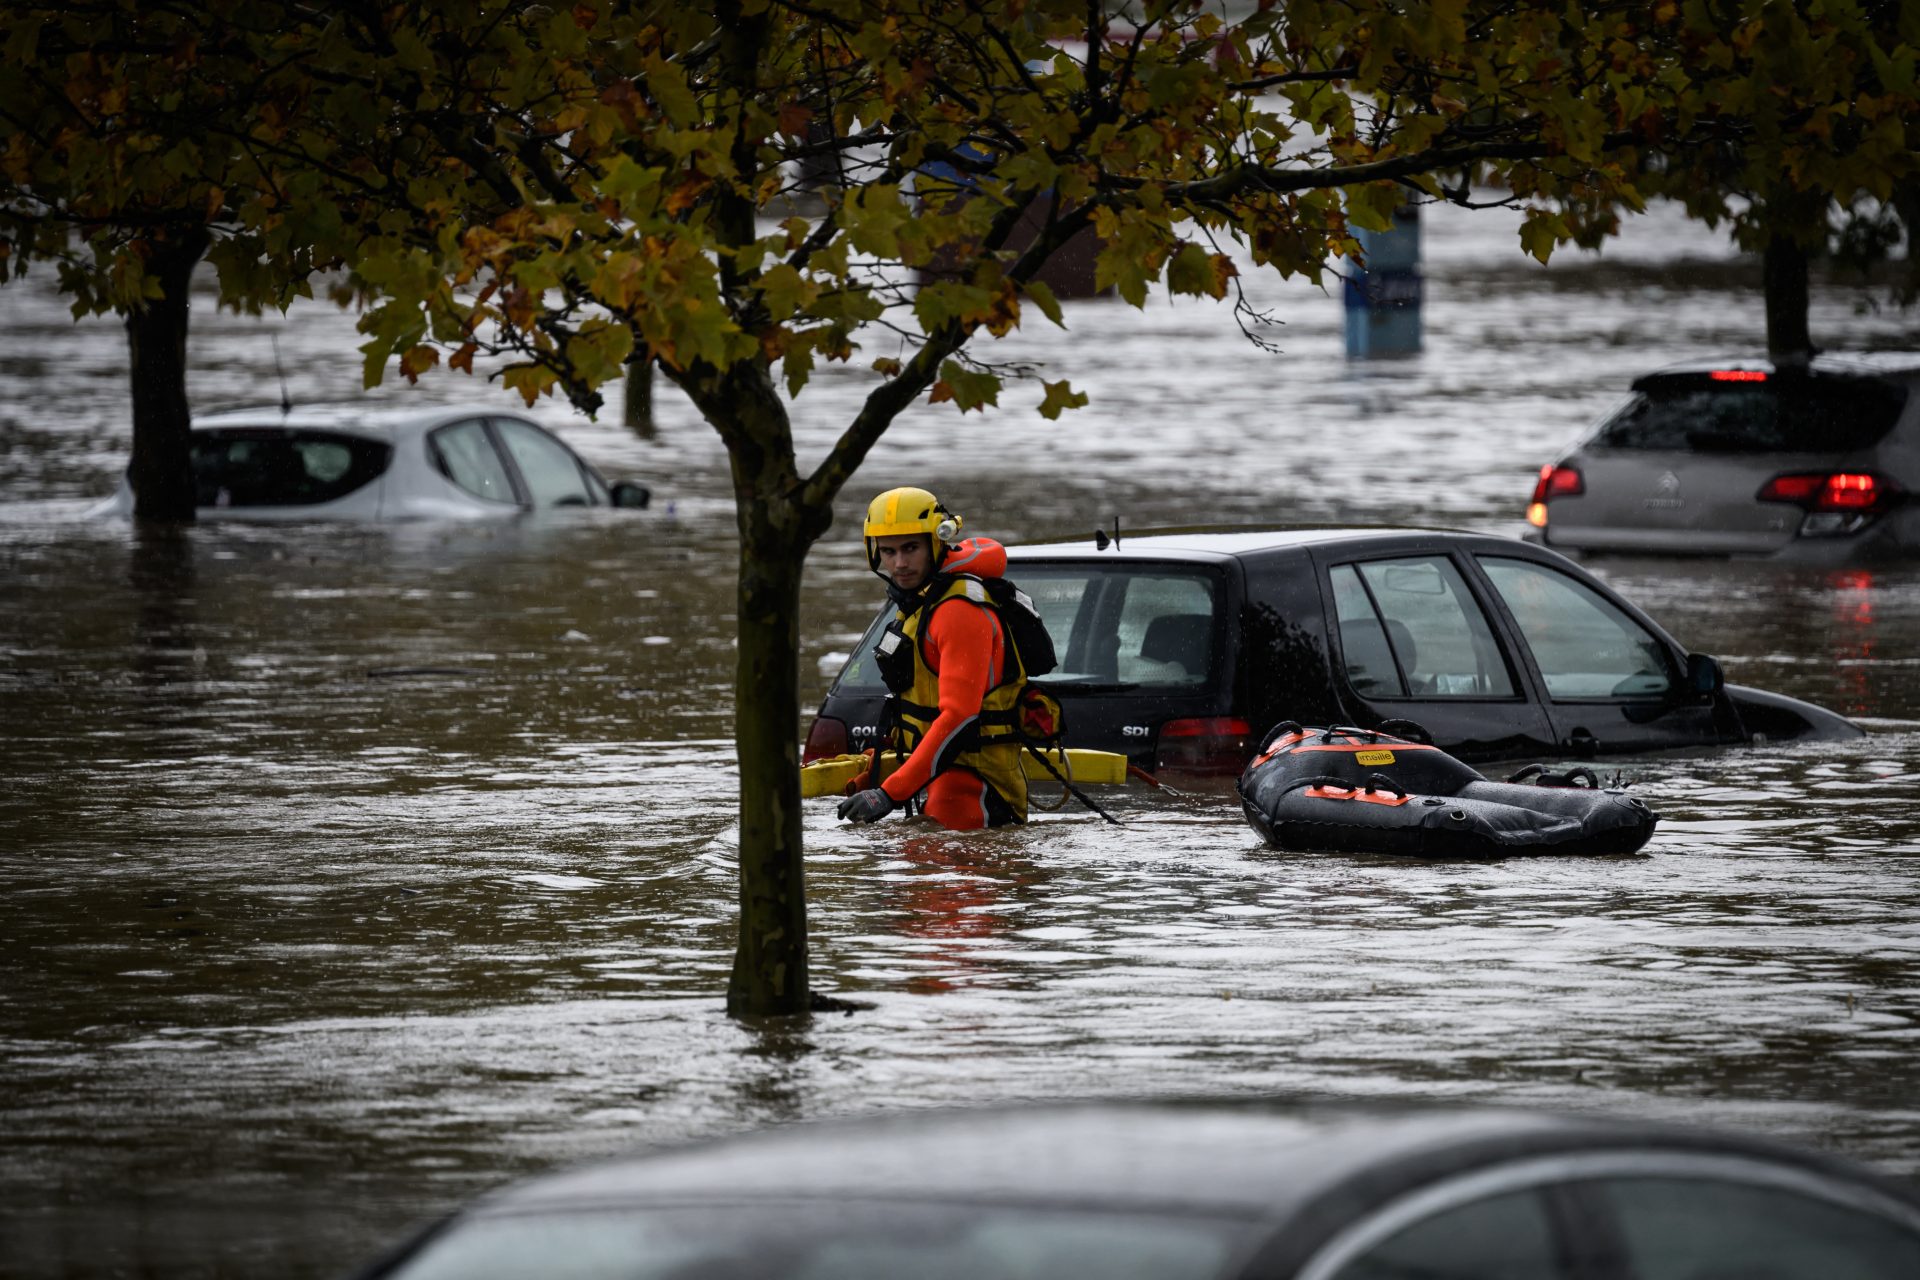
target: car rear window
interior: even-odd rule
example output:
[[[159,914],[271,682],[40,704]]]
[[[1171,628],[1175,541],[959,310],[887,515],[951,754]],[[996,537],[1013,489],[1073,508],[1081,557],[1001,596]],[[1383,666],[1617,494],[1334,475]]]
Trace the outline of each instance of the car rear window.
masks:
[[[1198,689],[1210,684],[1216,658],[1220,588],[1218,574],[1203,567],[1166,562],[1099,563],[1019,561],[1007,573],[1032,599],[1054,643],[1058,662],[1055,672],[1040,678],[1043,683],[1124,691]],[[884,608],[862,639],[835,686],[838,693],[883,693],[885,689],[871,651],[892,611]]]
[[[250,428],[197,433],[193,438],[192,455],[197,505],[213,507],[294,506],[331,502],[354,492],[384,472],[393,452],[388,444],[348,434],[318,431]]]
[[[612,1208],[495,1215],[458,1223],[386,1274],[398,1280],[666,1280],[721,1276],[731,1280],[898,1280],[901,1276],[945,1280],[1196,1280],[1223,1275],[1258,1228],[1245,1220],[1207,1215],[906,1202],[851,1203],[820,1198],[793,1203],[754,1203],[712,1208]]]
[[[1890,431],[1905,403],[1906,391],[1882,379],[1827,375],[1769,375],[1739,371],[1745,380],[1733,380],[1725,370],[1719,379],[1711,373],[1654,376],[1637,381],[1633,397],[1602,423],[1589,443],[1609,449],[1736,453],[1801,452],[1848,452],[1870,447]]]

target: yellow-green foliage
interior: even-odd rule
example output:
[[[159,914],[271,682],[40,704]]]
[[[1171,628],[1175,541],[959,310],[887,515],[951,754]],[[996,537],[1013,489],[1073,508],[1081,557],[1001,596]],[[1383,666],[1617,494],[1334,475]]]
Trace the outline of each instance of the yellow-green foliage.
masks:
[[[1288,0],[1229,23],[1193,0],[1110,6],[1091,28],[1085,0],[630,3],[454,0],[429,6],[315,6],[283,0],[206,0],[184,7],[111,0],[95,6],[12,3],[0,15],[0,46],[19,73],[0,79],[0,280],[38,256],[58,258],[77,313],[137,306],[152,290],[141,263],[170,227],[210,226],[224,301],[238,307],[284,306],[320,270],[346,266],[363,306],[367,378],[428,368],[442,348],[464,369],[480,350],[512,353],[523,392],[562,390],[584,404],[640,349],[682,380],[756,361],[801,392],[816,361],[852,358],[865,328],[883,322],[928,358],[869,362],[912,388],[966,408],[993,402],[966,344],[1021,325],[1027,302],[1061,320],[1011,225],[1035,201],[1048,214],[1047,244],[1083,227],[1099,234],[1098,281],[1139,306],[1155,287],[1221,299],[1235,288],[1227,242],[1243,242],[1258,265],[1315,280],[1413,189],[1437,196],[1493,185],[1527,208],[1520,246],[1543,261],[1565,241],[1594,242],[1656,190],[1740,228],[1791,193],[1886,202],[1915,179],[1915,7],[1844,0],[1603,4]],[[790,202],[802,156],[829,179],[823,204]],[[1077,399],[1049,389],[1041,403],[1050,417]],[[905,289],[908,270],[932,271],[941,284]]]

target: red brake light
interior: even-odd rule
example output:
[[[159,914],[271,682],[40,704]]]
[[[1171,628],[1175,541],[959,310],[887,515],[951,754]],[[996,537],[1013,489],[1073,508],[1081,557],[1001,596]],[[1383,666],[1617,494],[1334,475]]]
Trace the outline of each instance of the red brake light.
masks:
[[[1769,375],[1763,371],[1751,370],[1713,370],[1708,373],[1709,380],[1724,382],[1766,382]]]
[[[1763,485],[1756,496],[1758,500],[1792,503],[1811,511],[1842,512],[1870,512],[1890,504],[1899,488],[1890,481],[1869,473],[1795,473],[1776,476]]]
[[[1802,505],[1809,503],[1824,483],[1826,476],[1816,474],[1779,475],[1767,482],[1756,495],[1758,500],[1787,502]]]
[[[1555,497],[1584,494],[1584,482],[1580,471],[1573,466],[1542,465],[1530,502],[1543,503]]]
[[[1840,473],[1828,476],[1818,504],[1822,508],[1838,510],[1866,510],[1875,507],[1881,499],[1882,492],[1874,476],[1870,474]]]
[[[846,724],[837,718],[822,716],[816,718],[811,727],[803,750],[802,763],[810,763],[814,761],[849,754],[849,742]]]
[[[1161,727],[1156,764],[1159,769],[1198,773],[1235,774],[1243,768],[1251,754],[1251,728],[1245,720],[1229,717],[1205,717],[1170,720]]]

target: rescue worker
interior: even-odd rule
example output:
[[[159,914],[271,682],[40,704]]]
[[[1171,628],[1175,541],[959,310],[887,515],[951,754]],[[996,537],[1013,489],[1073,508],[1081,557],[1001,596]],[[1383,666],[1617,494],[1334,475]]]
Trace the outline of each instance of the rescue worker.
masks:
[[[1029,808],[1015,719],[1028,679],[1001,604],[1014,590],[1004,579],[1006,550],[992,539],[976,538],[955,545],[962,522],[927,490],[905,486],[882,493],[868,507],[863,530],[869,566],[886,580],[896,611],[874,652],[890,692],[883,745],[908,754],[896,771],[878,780],[862,774],[838,809],[841,819],[874,822],[923,792],[922,811],[951,830],[968,830],[1024,822]]]

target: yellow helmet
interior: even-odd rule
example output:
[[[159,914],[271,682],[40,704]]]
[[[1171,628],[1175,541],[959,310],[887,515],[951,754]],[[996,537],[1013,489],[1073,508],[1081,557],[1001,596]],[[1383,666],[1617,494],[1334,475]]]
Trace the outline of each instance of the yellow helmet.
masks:
[[[869,565],[878,572],[879,554],[876,538],[925,533],[931,535],[934,564],[938,565],[944,558],[945,546],[957,539],[962,523],[961,518],[949,512],[932,492],[916,487],[899,487],[880,494],[869,504],[863,528]]]

